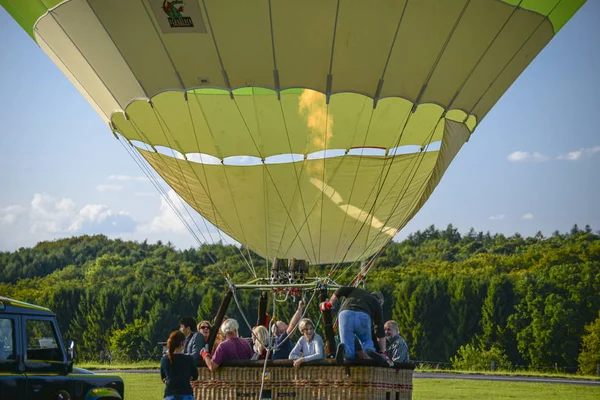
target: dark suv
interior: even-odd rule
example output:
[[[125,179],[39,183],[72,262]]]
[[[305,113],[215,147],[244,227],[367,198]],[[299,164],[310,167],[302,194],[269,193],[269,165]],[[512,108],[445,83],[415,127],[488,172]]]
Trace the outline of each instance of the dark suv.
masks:
[[[124,399],[124,385],[122,379],[116,376],[97,375],[85,370],[73,367],[73,360],[75,356],[75,347],[72,341],[66,350],[56,322],[55,314],[46,308],[6,298],[0,296],[0,400],[77,400]]]

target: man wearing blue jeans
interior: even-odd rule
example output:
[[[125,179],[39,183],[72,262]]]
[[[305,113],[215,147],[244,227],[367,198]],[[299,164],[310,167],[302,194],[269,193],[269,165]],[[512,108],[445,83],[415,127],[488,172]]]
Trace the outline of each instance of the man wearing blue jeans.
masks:
[[[340,338],[341,342],[337,349],[336,360],[340,365],[344,358],[355,360],[355,336],[359,339],[365,352],[371,357],[382,364],[390,366],[394,365],[385,352],[386,346],[382,308],[384,298],[380,292],[370,293],[362,289],[351,287],[343,287],[336,290],[329,300],[320,304],[321,311],[336,309],[334,308],[341,296],[346,298],[341,307],[338,316]],[[371,332],[372,323],[379,347],[382,351],[376,353]]]

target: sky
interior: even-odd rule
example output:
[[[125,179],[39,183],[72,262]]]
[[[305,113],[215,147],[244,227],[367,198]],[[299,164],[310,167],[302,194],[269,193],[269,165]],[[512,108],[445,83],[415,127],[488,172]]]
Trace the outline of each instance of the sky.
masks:
[[[548,236],[556,230],[566,232],[575,224],[600,230],[600,130],[597,121],[600,110],[600,0],[589,0],[510,88],[486,117],[462,149],[428,202],[394,240],[401,240],[412,232],[434,225],[444,229],[450,222],[464,234],[472,227],[477,231],[530,236],[539,231]],[[30,37],[0,8],[0,162],[0,251],[11,251],[43,241],[78,235],[99,233],[126,240],[171,241],[178,249],[199,245],[98,115]],[[199,240],[208,242],[220,239],[214,233]],[[169,193],[179,208],[184,207],[174,193]],[[196,223],[204,230],[202,220],[195,214]]]

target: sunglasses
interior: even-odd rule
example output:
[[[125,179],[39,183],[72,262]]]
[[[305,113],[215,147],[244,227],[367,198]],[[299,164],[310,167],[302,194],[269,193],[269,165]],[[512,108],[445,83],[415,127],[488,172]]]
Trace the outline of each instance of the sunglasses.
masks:
[[[210,327],[208,326],[201,326],[200,328],[201,330],[210,329]]]

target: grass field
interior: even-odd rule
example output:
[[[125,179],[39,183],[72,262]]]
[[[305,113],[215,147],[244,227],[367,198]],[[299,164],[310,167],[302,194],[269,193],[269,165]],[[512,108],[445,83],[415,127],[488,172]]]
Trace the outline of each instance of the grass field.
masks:
[[[530,400],[534,399],[595,400],[600,399],[600,386],[592,386],[546,383],[501,382],[493,381],[460,380],[450,379],[428,379],[418,378],[413,381],[414,385],[413,400],[420,400],[428,399],[432,400],[441,399],[455,400],[462,399],[492,399],[496,400],[515,399]],[[164,385],[160,380],[158,373],[141,374],[137,373],[120,374],[125,383],[127,400],[163,400]]]
[[[420,372],[450,373],[463,374],[491,375],[514,376],[542,377],[557,378],[564,378],[574,380],[580,379],[585,380],[600,380],[600,376],[583,375],[552,372],[543,372],[526,370],[506,371],[500,370],[493,372],[487,371],[469,371],[446,369],[427,368],[419,367],[414,370]],[[75,366],[91,370],[121,370],[144,369],[160,369],[159,363],[155,361],[139,361],[141,362],[104,364],[88,362],[80,363]]]
[[[595,400],[600,398],[600,386],[592,386],[546,383],[505,382],[451,379],[413,379],[414,388],[413,395],[413,400],[422,400],[427,399],[431,400],[442,399],[454,400],[463,399],[491,399],[498,400],[517,399],[530,400],[534,399]]]
[[[596,380],[600,381],[600,376],[574,374],[551,372],[543,372],[526,370],[508,371],[502,371],[502,370],[493,372],[489,371],[476,371],[444,369],[418,368],[414,371],[421,372],[433,372],[442,374],[446,373],[451,374],[481,375],[504,376],[519,376],[532,377],[555,378],[563,378],[573,380]]]

